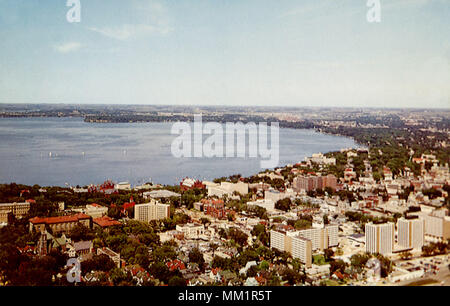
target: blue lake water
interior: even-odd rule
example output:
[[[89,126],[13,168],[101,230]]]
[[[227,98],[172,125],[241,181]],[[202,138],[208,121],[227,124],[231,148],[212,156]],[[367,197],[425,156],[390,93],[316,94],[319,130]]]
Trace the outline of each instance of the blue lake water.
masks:
[[[171,143],[178,136],[171,134],[172,123],[86,123],[80,118],[1,118],[0,123],[0,183],[14,182],[31,185],[36,184],[43,186],[85,185],[101,183],[107,179],[115,181],[128,181],[133,184],[139,184],[151,180],[156,183],[169,184],[177,184],[184,176],[210,180],[214,178],[240,173],[245,177],[262,171],[259,158],[174,158],[171,152]],[[311,130],[280,129],[279,140],[279,166],[302,161],[307,156],[319,152],[324,153],[350,147],[358,147],[353,140],[344,137],[321,134]]]

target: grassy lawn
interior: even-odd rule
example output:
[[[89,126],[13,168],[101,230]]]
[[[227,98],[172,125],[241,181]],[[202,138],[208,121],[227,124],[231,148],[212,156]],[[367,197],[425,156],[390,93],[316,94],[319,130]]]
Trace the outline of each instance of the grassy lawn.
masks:
[[[340,286],[340,285],[337,281],[333,280],[326,280],[323,282],[327,285],[325,286]]]
[[[325,259],[323,255],[314,255],[313,258],[313,264],[318,265],[324,265],[326,264]]]
[[[439,283],[439,282],[433,279],[426,279],[422,280],[414,281],[406,285],[407,286],[421,286],[428,285],[432,284]]]

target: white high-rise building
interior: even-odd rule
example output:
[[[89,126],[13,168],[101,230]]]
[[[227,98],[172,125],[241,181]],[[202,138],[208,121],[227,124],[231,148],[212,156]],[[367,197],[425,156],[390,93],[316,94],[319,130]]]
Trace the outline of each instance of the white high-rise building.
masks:
[[[424,236],[425,232],[424,227],[424,220],[420,218],[413,219],[409,219],[399,218],[397,225],[398,229],[398,233],[397,237],[399,245],[406,248],[413,248],[420,249],[424,244]]]
[[[375,224],[369,223],[365,225],[365,229],[366,251],[369,253],[373,253],[388,254],[392,253],[394,246],[394,223],[390,222],[382,224]]]
[[[272,248],[275,248],[281,251],[285,251],[285,233],[279,231],[271,230],[270,235],[270,244]]]
[[[309,239],[312,243],[312,250],[323,250],[338,245],[338,225],[328,225],[323,228],[312,228],[299,231],[299,236]]]
[[[290,253],[293,258],[298,258],[304,263],[306,267],[311,267],[312,261],[312,243],[310,239],[299,236],[299,232],[294,230],[290,231],[276,230],[271,230],[270,234],[271,248],[273,248]]]
[[[434,238],[439,240],[446,239],[450,239],[450,217],[446,216],[442,217],[430,215],[426,215],[424,216],[425,224],[425,234],[429,237]]]
[[[328,247],[331,247],[338,246],[338,235],[339,229],[338,225],[328,225],[324,227],[327,232],[328,242]]]
[[[145,222],[149,222],[153,220],[159,220],[171,217],[170,216],[170,205],[166,204],[162,204],[155,201],[150,202],[152,203],[140,204],[135,205],[135,219],[139,221]]]
[[[292,237],[288,237],[292,239],[290,240],[291,244],[291,253],[293,258],[297,258],[299,259],[304,263],[306,267],[311,267],[312,261],[312,244],[310,240],[306,238],[304,238],[300,236],[296,236]]]

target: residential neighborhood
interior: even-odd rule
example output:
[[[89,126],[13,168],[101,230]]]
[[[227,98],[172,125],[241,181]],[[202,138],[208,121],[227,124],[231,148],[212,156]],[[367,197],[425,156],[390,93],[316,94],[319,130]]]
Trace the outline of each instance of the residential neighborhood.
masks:
[[[35,186],[2,185],[2,195],[12,197],[17,190],[17,202],[0,204],[2,220],[1,238],[11,241],[3,244],[1,248],[10,248],[12,252],[2,254],[2,263],[13,256],[20,258],[17,269],[35,276],[18,275],[10,277],[11,266],[2,266],[2,284],[66,284],[67,258],[77,258],[81,264],[81,283],[87,285],[174,285],[179,286],[224,285],[228,286],[331,285],[396,285],[417,282],[426,284],[449,285],[449,250],[450,226],[449,207],[450,175],[448,163],[442,164],[430,153],[410,160],[410,165],[395,173],[385,164],[377,173],[373,173],[373,150],[348,148],[326,156],[319,153],[296,164],[265,171],[248,178],[237,175],[208,182],[185,178],[177,187],[148,184],[133,187],[127,182],[113,185],[110,181],[98,186],[62,188],[43,188]],[[36,276],[34,270],[47,269],[44,262],[58,263]],[[11,242],[18,235],[22,235],[15,243]],[[337,164],[343,171],[338,175]],[[42,263],[36,267],[31,263]]]

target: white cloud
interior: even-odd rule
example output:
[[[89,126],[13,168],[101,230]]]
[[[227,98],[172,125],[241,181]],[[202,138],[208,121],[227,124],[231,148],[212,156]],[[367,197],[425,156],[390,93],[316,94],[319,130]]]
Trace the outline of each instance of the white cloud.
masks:
[[[158,27],[153,25],[141,24],[126,24],[119,26],[111,26],[98,28],[96,27],[89,27],[88,29],[101,34],[110,38],[121,40],[125,40],[136,37],[141,36],[155,34],[159,34],[163,35],[168,33],[170,30],[170,28],[162,27]]]
[[[131,7],[133,19],[128,22],[118,25],[106,25],[102,26],[88,27],[89,30],[99,33],[107,37],[119,40],[125,40],[132,39],[149,35],[165,35],[172,31],[172,29],[169,25],[169,20],[166,8],[160,3],[154,0],[149,0],[145,1],[141,0],[137,1],[131,1]]]
[[[296,7],[283,13],[280,17],[284,17],[295,16],[313,13],[313,12],[320,11],[328,7],[330,3],[329,1],[325,1],[317,3],[315,2],[311,3],[298,7]]]
[[[427,5],[431,3],[432,2],[439,2],[443,3],[443,1],[441,0],[383,0],[385,1],[381,1],[381,8],[386,10],[415,8],[419,8]]]
[[[78,42],[66,42],[68,43],[64,43],[57,45],[55,45],[54,48],[57,52],[61,53],[65,53],[74,52],[80,49],[82,45]]]

